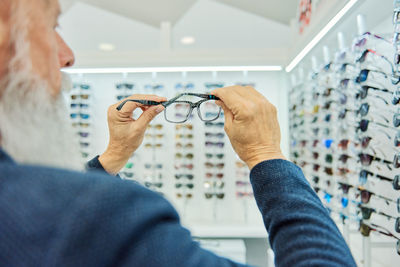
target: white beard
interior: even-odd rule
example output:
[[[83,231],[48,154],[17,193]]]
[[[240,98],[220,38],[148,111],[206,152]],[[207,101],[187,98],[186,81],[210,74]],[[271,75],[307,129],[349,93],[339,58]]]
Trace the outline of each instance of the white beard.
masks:
[[[56,99],[51,97],[50,92],[45,82],[41,81],[32,74],[25,71],[19,71],[8,76],[8,83],[0,98],[0,136],[1,148],[3,149],[19,163],[33,165],[38,165],[68,169],[79,170],[83,170],[84,165],[80,156],[77,138],[70,121],[68,117],[68,109],[61,93]]]

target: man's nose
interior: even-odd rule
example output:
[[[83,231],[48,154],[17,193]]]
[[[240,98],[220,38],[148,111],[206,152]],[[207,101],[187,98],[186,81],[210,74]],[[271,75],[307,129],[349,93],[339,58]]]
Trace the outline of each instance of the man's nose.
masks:
[[[59,48],[59,55],[60,68],[64,68],[73,66],[75,62],[75,58],[73,53],[71,49],[65,42],[59,34],[57,34],[57,40]]]

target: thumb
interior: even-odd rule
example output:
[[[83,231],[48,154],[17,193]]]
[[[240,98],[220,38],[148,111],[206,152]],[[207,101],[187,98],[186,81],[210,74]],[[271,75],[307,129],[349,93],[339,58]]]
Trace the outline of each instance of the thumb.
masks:
[[[222,108],[224,112],[225,120],[225,124],[228,126],[230,126],[233,120],[233,114],[229,108],[221,101],[216,101],[216,104]]]
[[[159,106],[153,106],[144,111],[143,112],[141,116],[137,119],[137,123],[144,127],[148,127],[146,126],[160,113],[165,109],[162,105],[157,105]]]

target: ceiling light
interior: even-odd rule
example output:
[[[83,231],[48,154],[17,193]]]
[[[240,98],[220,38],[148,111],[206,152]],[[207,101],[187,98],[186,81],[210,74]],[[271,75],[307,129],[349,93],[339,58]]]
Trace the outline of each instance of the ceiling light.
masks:
[[[291,72],[304,58],[322,39],[341,19],[358,1],[359,0],[350,0],[338,14],[320,31],[304,49],[300,52],[286,68],[286,72]]]
[[[181,39],[181,43],[185,45],[191,45],[195,43],[196,39],[194,37],[190,36],[186,36]]]
[[[98,50],[105,51],[111,51],[115,50],[115,45],[108,43],[101,43],[98,48],[100,49]]]
[[[100,74],[123,73],[154,73],[193,72],[230,72],[253,71],[282,71],[282,66],[219,66],[211,66],[209,67],[165,67],[143,68],[86,68],[78,69],[70,68],[63,69],[64,72],[72,74],[80,74],[78,73],[87,74]]]

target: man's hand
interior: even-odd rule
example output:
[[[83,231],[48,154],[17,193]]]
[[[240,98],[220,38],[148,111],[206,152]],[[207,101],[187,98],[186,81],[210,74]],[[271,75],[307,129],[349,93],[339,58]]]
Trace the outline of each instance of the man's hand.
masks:
[[[142,143],[146,129],[150,122],[160,113],[164,110],[164,106],[145,106],[141,104],[133,102],[127,102],[124,106],[121,111],[116,110],[117,106],[124,101],[118,103],[109,107],[108,112],[108,121],[110,138],[108,147],[104,154],[99,157],[99,160],[105,170],[112,175],[116,175],[124,166],[134,152]],[[162,102],[167,101],[167,99],[153,95],[132,95],[128,99],[147,100]],[[141,116],[136,121],[132,117],[132,112],[138,108],[141,108],[143,112]]]
[[[225,130],[231,141],[233,148],[239,156],[248,166],[251,169],[259,163],[266,160],[279,159],[285,159],[281,151],[280,146],[281,137],[276,108],[262,95],[253,88],[249,87],[235,86],[213,90],[212,94],[222,99],[216,103],[223,108],[225,116]]]

